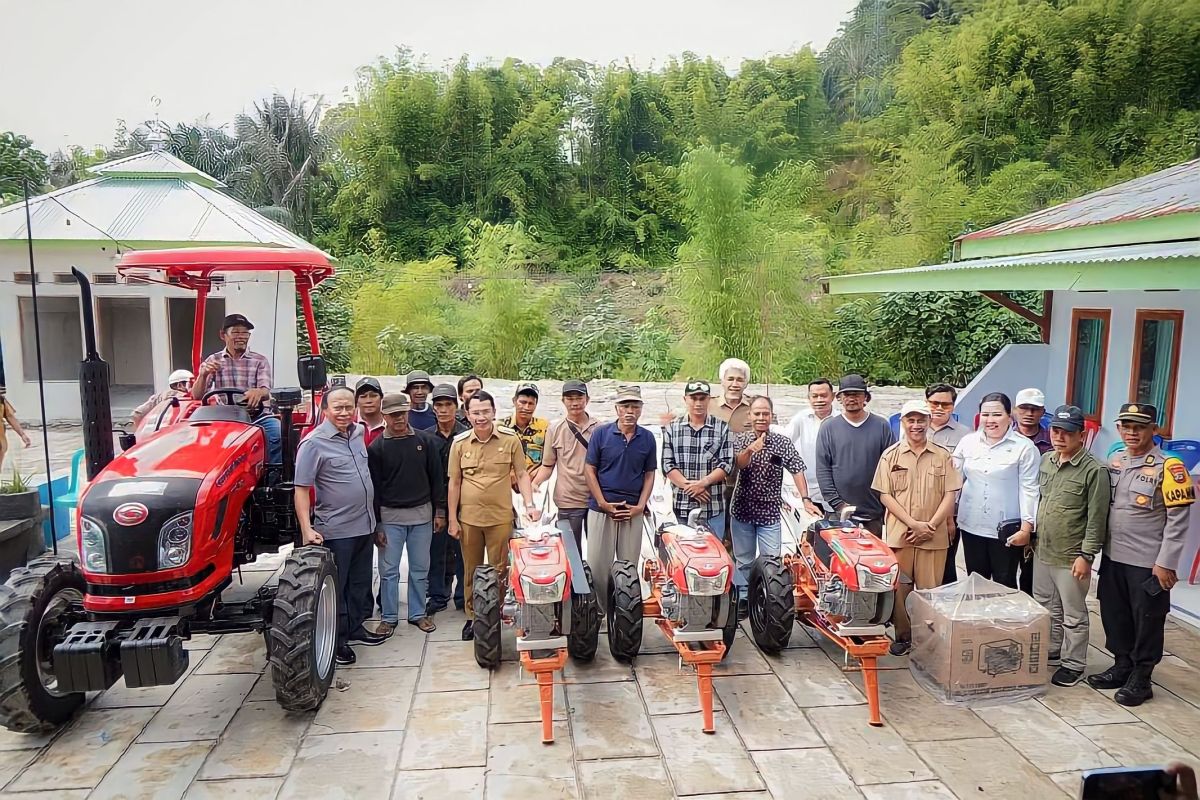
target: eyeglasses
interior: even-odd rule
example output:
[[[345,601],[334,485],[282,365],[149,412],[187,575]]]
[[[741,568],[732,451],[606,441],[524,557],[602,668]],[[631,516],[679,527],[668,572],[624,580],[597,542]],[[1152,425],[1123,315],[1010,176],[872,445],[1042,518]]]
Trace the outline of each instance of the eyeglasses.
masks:
[[[952,402],[932,401],[928,401],[927,405],[931,408],[945,409],[949,409],[953,408],[955,404]]]

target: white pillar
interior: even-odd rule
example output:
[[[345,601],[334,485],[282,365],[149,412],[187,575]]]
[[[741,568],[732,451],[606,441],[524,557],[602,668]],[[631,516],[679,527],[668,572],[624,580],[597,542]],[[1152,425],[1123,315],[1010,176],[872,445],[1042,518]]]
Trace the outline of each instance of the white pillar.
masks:
[[[166,381],[171,369],[170,339],[167,300],[160,290],[150,295],[149,299],[151,332],[151,353],[153,368],[153,383],[155,392],[164,391],[167,387]]]

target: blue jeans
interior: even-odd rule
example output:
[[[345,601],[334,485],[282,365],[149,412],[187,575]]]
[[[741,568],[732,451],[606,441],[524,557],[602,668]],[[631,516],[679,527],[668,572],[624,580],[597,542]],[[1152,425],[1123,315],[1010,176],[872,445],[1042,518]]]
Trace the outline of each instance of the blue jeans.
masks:
[[[415,622],[426,616],[426,598],[432,536],[432,521],[416,525],[383,524],[382,528],[387,538],[387,544],[379,550],[378,559],[382,613],[382,621],[394,625],[398,623],[399,607],[399,570],[403,552],[407,549],[409,570],[407,595],[408,603],[408,621]]]
[[[254,421],[255,425],[263,429],[267,444],[268,464],[281,464],[283,460],[281,425],[279,417],[263,415]]]
[[[725,532],[727,515],[722,513],[702,519],[718,539],[723,539]]]
[[[779,521],[766,525],[745,522],[733,517],[731,524],[731,534],[736,565],[734,584],[740,587],[748,587],[748,580],[752,563],[758,555],[779,555],[781,550],[781,525]]]

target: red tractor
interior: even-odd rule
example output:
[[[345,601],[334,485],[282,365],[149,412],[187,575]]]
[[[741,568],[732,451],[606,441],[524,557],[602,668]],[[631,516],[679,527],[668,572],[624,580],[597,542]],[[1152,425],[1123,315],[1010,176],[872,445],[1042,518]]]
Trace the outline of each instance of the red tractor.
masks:
[[[681,662],[696,670],[704,733],[714,733],[712,686],[712,667],[723,659],[733,644],[737,628],[737,593],[732,581],[734,563],[718,537],[704,524],[698,521],[700,510],[694,509],[685,525],[675,522],[669,499],[659,493],[652,498],[652,508],[646,515],[644,524],[653,530],[654,556],[643,559],[641,581],[633,564],[618,559],[612,566],[607,611],[607,632],[611,654],[619,661],[632,661],[641,649],[644,617],[652,619],[676,648]],[[649,597],[643,597],[642,580],[649,584]],[[656,525],[653,520],[666,520]]]
[[[778,556],[760,556],[753,564],[749,581],[749,617],[756,644],[767,654],[776,654],[788,645],[795,621],[799,621],[823,634],[861,665],[869,709],[869,721],[872,726],[882,726],[878,697],[877,658],[887,653],[890,642],[885,630],[891,619],[900,568],[890,547],[852,518],[853,507],[845,507],[839,520],[820,519],[805,527],[801,516],[802,506],[798,498],[785,495],[784,524],[796,535],[797,551]]]
[[[600,613],[592,588],[592,575],[577,551],[573,537],[563,536],[550,518],[544,518],[539,523],[514,532],[508,547],[507,589],[495,568],[487,564],[477,567],[473,576],[474,652],[478,665],[493,670],[500,666],[502,654],[502,628],[509,625],[517,631],[516,646],[521,668],[534,676],[539,690],[543,743],[553,743],[553,676],[564,667],[568,654],[577,661],[588,662],[594,658],[598,644]]]
[[[183,643],[194,634],[264,632],[278,702],[289,710],[312,710],[323,702],[333,677],[337,611],[335,564],[327,548],[300,545],[300,531],[293,505],[294,454],[302,432],[314,423],[319,396],[327,381],[311,305],[311,290],[334,272],[326,257],[318,251],[243,248],[136,251],[123,256],[119,272],[197,291],[192,370],[199,368],[206,296],[214,274],[274,271],[294,276],[313,353],[300,359],[300,388],[272,388],[273,407],[279,418],[283,444],[283,463],[268,464],[266,436],[239,399],[246,386],[210,391],[200,400],[172,398],[151,412],[138,434],[121,436],[123,452],[114,457],[106,364],[96,354],[90,285],[79,271],[88,355],[81,368],[85,446],[90,481],[79,499],[76,517],[80,558],[43,557],[16,571],[0,590],[0,724],[19,733],[45,731],[65,723],[84,703],[86,693],[105,690],[123,676],[129,688],[174,684],[186,671],[189,657]],[[291,545],[277,585],[265,586],[248,600],[226,603],[221,597],[241,565]],[[301,401],[304,389],[313,393],[307,409]]]

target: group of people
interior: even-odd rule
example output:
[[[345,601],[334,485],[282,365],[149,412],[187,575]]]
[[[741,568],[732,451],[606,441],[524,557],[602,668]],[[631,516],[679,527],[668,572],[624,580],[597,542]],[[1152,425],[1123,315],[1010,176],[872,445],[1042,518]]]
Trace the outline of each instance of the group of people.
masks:
[[[461,638],[472,639],[471,593],[465,583],[484,562],[506,573],[506,544],[514,525],[513,491],[519,493],[524,518],[535,523],[542,514],[534,493],[552,479],[556,524],[588,561],[602,609],[614,560],[639,560],[643,520],[659,469],[673,490],[672,511],[681,522],[693,518],[724,537],[734,556],[740,614],[744,614],[751,566],[758,555],[781,553],[784,477],[809,515],[836,514],[853,505],[855,519],[893,548],[903,574],[895,606],[893,655],[908,652],[911,634],[903,600],[912,589],[930,589],[956,580],[959,547],[968,571],[1031,594],[1052,616],[1050,657],[1055,685],[1072,686],[1083,678],[1090,632],[1086,600],[1094,563],[1100,556],[1098,594],[1107,648],[1116,659],[1112,667],[1087,679],[1094,687],[1116,689],[1117,702],[1134,706],[1152,697],[1151,672],[1162,657],[1165,622],[1195,495],[1187,468],[1155,443],[1156,408],[1135,402],[1122,406],[1115,422],[1124,445],[1105,465],[1086,449],[1086,415],[1076,406],[1062,405],[1047,416],[1044,392],[1035,388],[983,397],[974,430],[956,420],[956,389],[937,383],[901,408],[898,436],[886,419],[870,411],[871,392],[859,374],[808,384],[808,406],[780,426],[770,396],[747,396],[750,368],[734,357],[719,366],[720,393],[703,379],[686,382],[682,410],[660,418],[662,445],[642,422],[641,387],[618,386],[611,423],[590,415],[588,384],[572,379],[562,385],[563,416],[551,422],[537,415],[541,395],[536,383],[517,384],[510,415],[498,420],[496,400],[476,374],[436,386],[425,371],[407,374],[404,391],[385,393],[374,377],[322,393],[322,421],[299,445],[295,468],[296,507],[304,543],[330,547],[338,564],[339,604],[338,664],[356,660],[351,644],[378,645],[399,625],[402,557],[408,560],[407,622],[427,632],[435,629],[434,615],[452,603],[468,615]],[[234,313],[221,324],[222,351],[205,358],[195,379],[183,370],[171,375],[170,388],[134,411],[135,421],[171,395],[200,398],[215,389],[242,388],[251,412],[267,407],[271,385],[270,361],[247,348],[253,324]],[[272,462],[282,453],[278,417],[259,414]],[[381,622],[374,631],[365,627],[378,603]],[[373,560],[381,577],[378,597],[372,591]],[[4,417],[17,426],[7,402]]]

